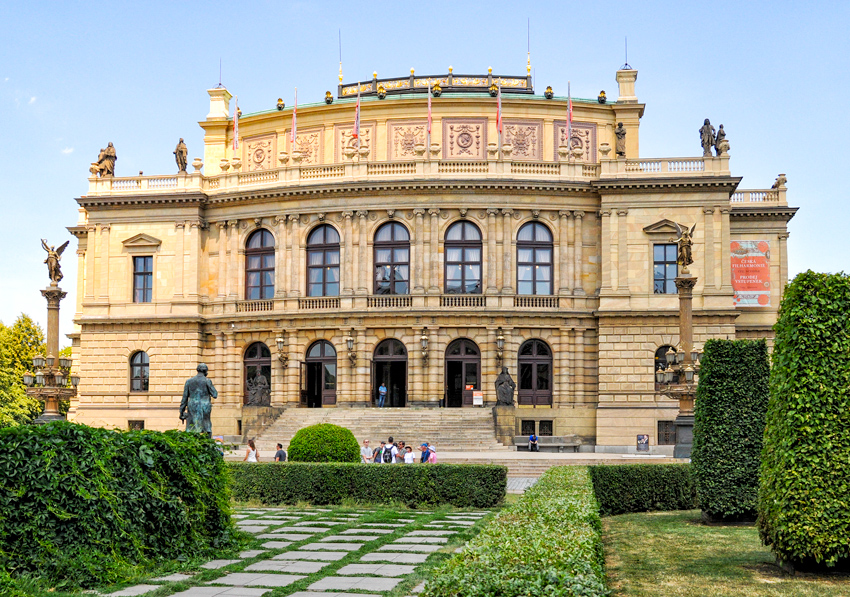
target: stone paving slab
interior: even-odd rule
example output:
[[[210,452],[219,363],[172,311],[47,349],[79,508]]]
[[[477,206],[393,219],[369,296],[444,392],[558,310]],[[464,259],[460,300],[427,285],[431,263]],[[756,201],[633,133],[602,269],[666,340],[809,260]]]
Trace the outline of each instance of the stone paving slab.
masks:
[[[300,551],[296,550],[276,555],[271,559],[276,560],[307,560],[330,561],[337,561],[348,555],[348,553],[343,551]]]
[[[410,565],[386,564],[349,564],[338,570],[336,574],[344,576],[349,575],[358,575],[367,574],[388,577],[393,577],[402,576],[413,573],[417,567]]]
[[[378,594],[356,593],[333,592],[298,591],[293,593],[288,597],[382,597]]]
[[[411,564],[417,564],[425,562],[429,555],[428,553],[387,552],[376,552],[364,555],[360,561],[367,562],[374,562],[378,561]]]
[[[352,589],[361,590],[382,592],[392,590],[402,579],[388,578],[352,577],[346,577],[330,576],[322,579],[314,583],[307,588],[310,590],[316,591],[331,590],[341,590],[343,591]]]
[[[160,588],[162,587],[158,585],[139,584],[135,586],[129,587],[119,591],[108,594],[107,597],[131,597],[141,595]]]
[[[373,541],[379,538],[379,535],[344,535],[333,535],[322,537],[322,542],[351,541],[360,541],[364,542]]]
[[[232,517],[237,520],[247,518],[251,515],[249,514],[234,514]]]
[[[264,543],[263,542],[262,547],[269,549],[279,549],[288,547],[293,542],[287,541],[268,541]]]
[[[415,522],[415,519],[409,518],[398,518],[394,520],[397,520],[398,522],[411,523]]]
[[[448,542],[448,538],[443,537],[412,536],[414,537],[401,537],[395,540],[395,543],[411,543],[434,544],[444,544]]]
[[[270,527],[266,525],[261,526],[253,525],[239,525],[239,529],[242,531],[254,534],[263,532]]]
[[[318,523],[322,525],[332,525],[330,526],[344,524],[343,522],[323,520],[317,518],[316,520],[300,522],[295,524],[294,526],[309,526],[314,525]]]
[[[221,559],[217,560],[212,560],[202,565],[201,567],[207,569],[219,569],[234,563],[238,563],[242,560],[236,559]]]
[[[415,530],[417,531],[412,531],[407,534],[409,536],[433,536],[450,535],[458,533],[454,530]]]
[[[211,581],[207,584],[220,584],[234,586],[254,586],[277,587],[283,587],[307,577],[303,575],[273,574],[251,573],[233,573]]]
[[[280,539],[293,542],[299,541],[313,537],[313,534],[297,534],[281,532],[275,532],[271,533],[266,533],[258,535],[258,538],[263,539]]]
[[[279,525],[287,523],[289,521],[282,520],[278,520],[266,518],[260,518],[256,519],[247,519],[239,522],[242,523],[260,524],[273,525]],[[295,519],[297,520],[301,518],[300,517]]]
[[[447,525],[462,526],[473,526],[476,521],[468,520],[458,520],[442,521],[436,520],[429,523],[428,522],[425,526],[439,525],[443,526]]]
[[[189,574],[178,573],[174,573],[166,576],[163,576],[151,579],[152,582],[179,582],[191,579],[193,575]]]
[[[442,548],[442,545],[437,545],[417,543],[418,544],[406,543],[399,543],[393,542],[381,547],[382,550],[393,551],[403,551],[426,552],[431,552],[436,551]]]
[[[477,520],[484,517],[477,515],[457,515],[447,514],[444,518],[451,520]]]
[[[304,545],[300,549],[313,551],[322,550],[332,550],[355,551],[363,547],[363,543],[329,543],[317,542]]]
[[[255,557],[261,554],[266,553],[266,550],[248,550],[242,551],[239,555],[239,559],[247,559]]]
[[[374,527],[403,527],[407,524],[401,523],[381,522],[383,523],[361,523],[361,526]]]
[[[326,562],[318,562],[295,560],[275,560],[273,559],[257,562],[246,567],[244,571],[249,571],[253,572],[258,571],[284,572],[302,574],[313,574],[330,564]]]
[[[372,534],[370,533],[385,534],[390,534],[396,531],[393,529],[377,529],[371,528],[363,529],[357,528],[347,529],[348,530],[341,531],[340,535]]]
[[[421,593],[424,589],[426,582],[427,581],[423,581],[409,591],[414,594],[416,594]]]
[[[277,533],[284,532],[305,533],[323,533],[331,530],[330,527],[323,527],[301,526],[286,526],[284,527],[279,527],[272,532]]]
[[[185,591],[176,593],[170,597],[261,597],[266,593],[270,592],[272,589],[266,589],[239,587],[228,587],[201,586],[197,587],[193,587]]]

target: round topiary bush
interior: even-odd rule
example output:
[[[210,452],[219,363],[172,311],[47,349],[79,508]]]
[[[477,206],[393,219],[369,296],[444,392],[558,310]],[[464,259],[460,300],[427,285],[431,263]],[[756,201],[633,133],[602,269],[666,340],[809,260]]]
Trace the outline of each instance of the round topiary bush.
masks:
[[[325,423],[302,428],[295,435],[290,442],[288,457],[290,461],[297,462],[360,462],[360,451],[358,443],[352,432],[348,429],[333,424]]]

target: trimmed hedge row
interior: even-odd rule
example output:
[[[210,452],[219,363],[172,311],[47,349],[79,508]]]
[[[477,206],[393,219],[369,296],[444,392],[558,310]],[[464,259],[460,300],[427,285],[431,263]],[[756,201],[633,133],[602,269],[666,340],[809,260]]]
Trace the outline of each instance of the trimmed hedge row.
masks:
[[[601,515],[615,515],[634,512],[685,510],[697,508],[697,500],[696,487],[690,464],[630,464],[628,465],[596,465],[588,467],[596,499],[599,501]]]
[[[850,412],[850,276],[842,273],[831,275],[808,271],[797,276],[786,288],[776,325],[770,391],[761,468],[758,524],[762,540],[770,546],[779,560],[795,567],[823,566],[850,569]]]
[[[408,465],[381,465],[354,463],[288,463],[228,463],[234,500],[243,501],[259,501],[265,504],[293,504],[301,501],[317,505],[338,504],[348,499],[380,503],[400,502],[410,507],[447,504],[457,507],[492,507],[501,502],[505,497],[507,467],[492,465],[420,464]]]
[[[712,340],[705,342],[704,356],[700,364],[700,377],[696,397],[692,464],[700,507],[707,518],[717,521],[751,521],[756,519],[759,471],[769,393],[769,377],[770,371],[767,346],[764,340]]]
[[[222,457],[211,439],[193,433],[141,431],[121,432],[61,422],[38,426],[24,426],[0,430],[0,567],[15,577],[26,573],[44,580],[56,587],[87,587],[121,580],[135,566],[147,567],[157,561],[208,555],[234,544],[236,534],[229,503],[228,480]]]
[[[533,487],[526,491],[517,503],[501,511],[462,551],[434,570],[420,597],[482,597],[505,596],[542,597],[600,597],[610,595],[605,583],[604,560],[601,538],[601,522],[589,475],[585,467],[559,467],[548,470]]]

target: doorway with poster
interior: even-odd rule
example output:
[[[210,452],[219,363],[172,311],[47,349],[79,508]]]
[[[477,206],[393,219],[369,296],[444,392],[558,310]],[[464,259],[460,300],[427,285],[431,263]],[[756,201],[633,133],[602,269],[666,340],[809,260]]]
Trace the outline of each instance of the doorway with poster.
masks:
[[[445,367],[445,391],[444,406],[453,408],[473,405],[473,392],[480,390],[480,351],[475,343],[468,339],[459,339],[452,342],[446,350]]]
[[[372,367],[372,404],[378,406],[379,387],[383,384],[387,388],[387,392],[384,407],[403,407],[407,405],[407,353],[403,343],[395,339],[387,339],[378,344],[374,353]]]
[[[336,401],[336,351],[328,341],[320,340],[309,347],[305,362],[301,362],[300,379],[300,400],[302,406],[310,408],[319,408],[325,405],[334,405]]]

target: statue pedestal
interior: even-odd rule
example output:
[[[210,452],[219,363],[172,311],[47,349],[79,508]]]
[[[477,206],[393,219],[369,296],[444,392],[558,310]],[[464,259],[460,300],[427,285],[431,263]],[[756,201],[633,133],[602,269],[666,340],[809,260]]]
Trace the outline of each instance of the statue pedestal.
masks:
[[[497,404],[493,409],[494,424],[496,437],[499,442],[506,446],[513,447],[513,443],[516,427],[516,410],[515,406]]]
[[[285,409],[284,407],[260,406],[243,406],[242,411],[242,428],[244,441],[258,437],[265,429],[269,425],[281,415]]]

